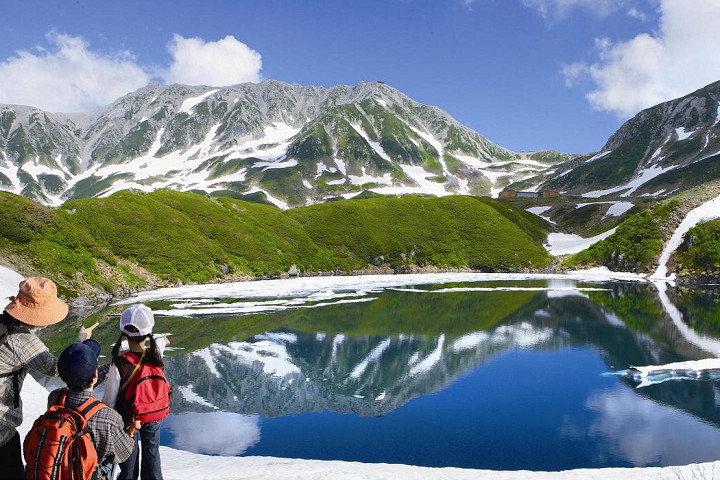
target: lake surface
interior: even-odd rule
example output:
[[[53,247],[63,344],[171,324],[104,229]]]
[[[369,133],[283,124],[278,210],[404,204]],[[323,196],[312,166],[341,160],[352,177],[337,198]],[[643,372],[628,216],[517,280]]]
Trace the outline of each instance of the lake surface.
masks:
[[[175,388],[173,414],[162,423],[162,443],[180,449],[215,455],[254,455],[492,469],[556,470],[622,466],[664,466],[716,460],[720,454],[720,383],[711,380],[671,379],[638,388],[638,381],[621,374],[631,365],[655,365],[711,357],[720,347],[720,309],[717,290],[689,290],[637,282],[512,276],[437,275],[433,276],[348,277],[292,280],[166,290],[138,297],[158,313],[156,331],[172,333],[172,345],[166,356],[166,372]],[[125,307],[117,304],[103,314],[109,318],[95,333],[104,345],[114,344],[118,313]],[[68,332],[50,330],[47,334],[61,344]]]

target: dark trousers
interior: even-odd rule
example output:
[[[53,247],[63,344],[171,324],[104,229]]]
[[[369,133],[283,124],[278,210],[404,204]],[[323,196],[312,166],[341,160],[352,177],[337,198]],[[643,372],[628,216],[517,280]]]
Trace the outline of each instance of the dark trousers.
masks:
[[[23,479],[25,476],[25,469],[22,461],[22,457],[20,437],[19,433],[16,432],[14,436],[3,445],[0,448],[0,479]]]
[[[139,473],[142,480],[162,480],[161,464],[159,451],[160,435],[160,421],[156,421],[143,424],[139,432],[135,434],[135,446],[133,452],[127,460],[120,464],[120,475],[118,480],[137,480]],[[141,442],[141,450],[138,445],[139,439]]]

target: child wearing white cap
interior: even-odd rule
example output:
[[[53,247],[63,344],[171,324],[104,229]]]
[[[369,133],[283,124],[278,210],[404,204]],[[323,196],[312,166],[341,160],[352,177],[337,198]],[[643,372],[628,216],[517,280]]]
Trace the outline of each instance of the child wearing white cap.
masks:
[[[162,480],[162,476],[159,452],[160,422],[169,412],[170,405],[169,390],[163,371],[164,364],[162,358],[164,349],[170,343],[166,336],[157,339],[153,337],[154,317],[150,308],[141,304],[135,304],[126,309],[119,318],[120,335],[112,351],[112,363],[108,373],[103,402],[117,409],[124,418],[130,434],[136,438],[135,448],[128,460],[120,464],[120,473],[119,480],[136,480],[141,473],[141,479],[155,479]],[[153,399],[153,407],[148,409],[150,414],[138,414],[135,403],[139,401],[136,397],[138,381],[147,379],[151,382],[160,382],[158,391],[167,393],[166,397]],[[120,356],[120,349],[123,339],[127,339],[129,350]],[[141,438],[142,456],[137,443]],[[149,400],[143,396],[143,401]]]

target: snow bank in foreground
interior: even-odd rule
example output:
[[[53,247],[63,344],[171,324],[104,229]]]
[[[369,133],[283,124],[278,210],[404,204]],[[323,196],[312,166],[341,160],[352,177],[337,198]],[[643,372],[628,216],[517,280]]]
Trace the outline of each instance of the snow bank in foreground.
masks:
[[[17,294],[19,283],[25,278],[15,272],[5,267],[0,266],[0,303],[2,303],[1,307],[4,307],[9,301],[7,297]]]

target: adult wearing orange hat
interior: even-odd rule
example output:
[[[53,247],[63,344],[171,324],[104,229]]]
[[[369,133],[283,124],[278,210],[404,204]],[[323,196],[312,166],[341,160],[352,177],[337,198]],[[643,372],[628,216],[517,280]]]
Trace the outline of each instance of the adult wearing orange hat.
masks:
[[[36,330],[59,322],[67,316],[69,308],[57,295],[56,285],[49,279],[37,277],[30,277],[20,282],[18,294],[11,298],[0,318],[0,479],[24,478],[20,437],[16,429],[23,420],[20,392],[26,375],[29,369],[50,376],[58,376],[57,359],[36,335]],[[79,340],[82,341],[90,337],[93,326],[89,329],[81,328]]]

